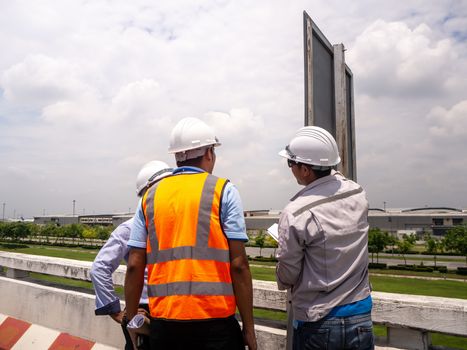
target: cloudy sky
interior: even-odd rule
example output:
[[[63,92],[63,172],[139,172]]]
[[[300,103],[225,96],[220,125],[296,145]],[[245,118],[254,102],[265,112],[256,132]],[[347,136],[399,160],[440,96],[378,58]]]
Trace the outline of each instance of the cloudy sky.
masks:
[[[167,151],[170,130],[182,117],[198,117],[212,124],[223,144],[219,149],[215,174],[229,178],[238,186],[246,209],[280,209],[299,188],[286,165],[276,154],[304,122],[302,11],[306,10],[332,44],[345,43],[347,63],[354,73],[358,180],[366,189],[371,207],[406,207],[445,206],[467,208],[467,1],[381,1],[367,0],[345,1],[248,1],[244,0],[150,1],[19,1],[0,0],[0,204],[5,203],[5,217],[63,213],[70,214],[75,199],[77,213],[117,213],[136,209],[135,178],[141,166],[149,160],[158,159],[175,164]]]

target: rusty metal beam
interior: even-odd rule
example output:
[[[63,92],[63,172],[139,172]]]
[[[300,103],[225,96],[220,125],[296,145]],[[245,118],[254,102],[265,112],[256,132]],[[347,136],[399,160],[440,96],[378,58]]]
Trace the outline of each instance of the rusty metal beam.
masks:
[[[313,96],[313,57],[312,38],[312,34],[313,28],[312,21],[308,14],[304,10],[303,14],[304,46],[304,64],[305,86],[305,116],[304,125],[307,126],[314,125],[314,112],[313,105],[314,107]]]
[[[347,113],[347,97],[345,65],[344,48],[343,44],[333,45],[334,57],[334,83],[335,105],[336,129],[336,140],[341,158],[341,162],[338,166],[338,169],[344,176],[349,177],[351,171],[350,171],[348,142],[351,135],[349,135]]]

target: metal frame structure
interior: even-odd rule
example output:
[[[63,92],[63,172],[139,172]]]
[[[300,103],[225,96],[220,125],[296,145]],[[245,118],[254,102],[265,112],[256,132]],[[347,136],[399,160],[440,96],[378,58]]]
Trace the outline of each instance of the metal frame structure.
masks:
[[[350,69],[345,63],[345,49],[343,44],[332,45],[305,11],[303,15],[304,47],[305,103],[305,126],[312,125],[323,127],[335,136],[339,149],[342,161],[338,168],[346,177],[356,180],[355,124],[354,111],[353,80],[353,75]]]

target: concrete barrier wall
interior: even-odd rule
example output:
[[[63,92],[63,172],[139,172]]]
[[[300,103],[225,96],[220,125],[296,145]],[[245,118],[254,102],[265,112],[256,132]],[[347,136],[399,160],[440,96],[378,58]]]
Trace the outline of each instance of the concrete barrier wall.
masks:
[[[120,326],[107,316],[94,316],[94,296],[82,293],[43,286],[10,278],[0,277],[0,287],[2,294],[0,301],[0,307],[1,313],[32,323],[77,336],[95,342],[118,348],[124,348],[124,338]],[[281,350],[285,349],[286,331],[263,326],[256,326],[256,333],[260,349]]]
[[[373,292],[373,311],[372,315],[374,323],[386,325],[388,329],[388,344],[404,347],[398,344],[400,339],[407,343],[409,338],[414,340],[414,344],[430,344],[426,332],[436,332],[467,337],[467,300],[433,297]],[[12,310],[11,315],[32,322],[40,321],[40,317],[29,320],[25,318],[28,312],[37,316],[35,309],[39,304],[40,314],[46,314],[49,309],[53,321],[61,320],[57,323],[43,325],[63,331],[69,331],[58,326],[68,324],[68,328],[77,323],[92,324],[90,328],[84,328],[92,336],[91,340],[111,345],[106,338],[118,342],[121,337],[119,330],[110,318],[94,316],[94,296],[54,289],[53,293],[46,287],[25,284],[33,297],[28,297],[21,287],[10,280],[1,279],[2,293],[5,285],[9,286],[9,295],[1,295],[0,312],[7,314]],[[21,271],[30,271],[77,279],[88,280],[91,263],[67,259],[63,259],[4,252],[0,252],[0,266],[8,267],[11,276],[21,276]],[[254,307],[285,311],[286,307],[286,293],[278,290],[275,282],[258,281],[254,280]],[[265,343],[271,343],[266,349],[285,349],[285,331],[258,326],[258,338]],[[113,276],[115,284],[123,286],[126,267],[120,266]],[[56,305],[62,305],[63,312],[55,315]],[[20,300],[28,300],[28,306],[21,306]],[[55,301],[51,303],[43,295],[47,294]],[[419,345],[405,347],[406,348],[420,348]],[[74,302],[79,294],[80,302]],[[97,338],[101,334],[105,334],[104,338]],[[70,315],[80,315],[77,319]],[[45,298],[43,303],[38,301]],[[45,316],[47,323],[49,317]]]
[[[454,335],[467,336],[467,300],[461,299],[435,297],[389,293],[373,292],[372,295],[374,301],[372,314],[373,322],[389,326],[408,327],[416,329],[422,329],[426,331],[437,332]],[[467,284],[463,288],[467,288]]]
[[[12,269],[40,273],[63,277],[85,280],[91,281],[89,272],[92,263],[70,259],[59,258],[36,255],[32,255],[7,252],[0,252],[0,265]]]
[[[91,281],[90,276],[91,262],[82,261],[71,259],[60,258],[7,252],[0,251],[0,266],[6,267],[11,269],[20,270],[45,274],[61,277],[71,278],[80,280]],[[126,266],[120,266],[113,275],[114,284],[123,286],[126,272]]]
[[[119,325],[109,317],[103,316],[94,316],[94,296],[86,294],[49,287],[4,277],[0,277],[0,288],[1,292],[0,305],[0,312],[7,315],[32,323],[84,338],[96,342],[123,349],[124,338]]]

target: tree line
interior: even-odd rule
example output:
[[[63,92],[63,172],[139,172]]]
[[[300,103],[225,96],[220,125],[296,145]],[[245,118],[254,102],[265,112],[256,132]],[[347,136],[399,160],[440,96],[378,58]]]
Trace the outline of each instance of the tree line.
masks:
[[[458,226],[455,226],[447,231],[445,236],[441,237],[434,237],[430,234],[425,235],[424,239],[426,252],[434,256],[434,265],[436,266],[437,255],[447,252],[452,252],[465,257],[467,266],[467,226],[463,225]],[[392,247],[393,251],[396,249],[397,253],[402,254],[405,264],[407,264],[405,255],[410,252],[414,246],[416,241],[416,237],[414,234],[408,235],[403,235],[402,239],[398,239],[394,236],[377,228],[372,228],[369,230],[368,249],[372,256],[372,263],[374,254],[376,254],[377,262],[378,263],[379,254],[387,249],[387,247]]]
[[[376,260],[379,264],[379,253],[386,251],[390,247],[390,252],[401,254],[407,266],[406,256],[414,247],[417,239],[414,234],[409,235],[405,235],[400,239],[378,228],[371,228],[369,231],[368,246],[368,250],[371,255],[372,264],[374,261],[374,256],[376,253]],[[455,226],[446,232],[446,236],[438,238],[428,234],[424,236],[426,252],[434,256],[434,265],[436,266],[437,255],[446,252],[451,252],[466,257],[466,266],[467,264],[467,226]],[[277,248],[277,243],[267,234],[265,230],[260,230],[258,234],[251,239],[252,244],[260,248],[260,257],[262,248],[268,247]]]
[[[79,224],[73,224],[61,226],[57,226],[56,224],[38,225],[33,223],[19,222],[0,222],[0,239],[16,242],[28,239],[34,240],[39,243],[58,244],[65,244],[65,239],[71,239],[73,245],[76,240],[93,240],[91,239],[107,240],[114,228],[110,226],[90,226]]]
[[[90,240],[94,239],[107,240],[113,230],[113,226],[90,226],[79,224],[74,224],[59,226],[55,224],[39,225],[33,223],[19,222],[0,222],[0,239],[16,242],[30,238],[39,243],[56,244],[65,244],[65,239],[71,239],[73,244],[78,240]],[[434,256],[434,263],[436,267],[436,256],[444,252],[453,252],[465,257],[467,266],[467,225],[459,225],[449,229],[444,237],[436,238],[428,234],[424,237],[426,252]],[[368,246],[369,253],[372,253],[372,263],[375,255],[378,264],[380,253],[391,247],[393,252],[401,253],[406,265],[406,259],[405,255],[411,251],[415,244],[416,240],[416,235],[404,235],[402,239],[398,239],[394,236],[377,228],[371,228],[369,231]],[[252,241],[254,245],[260,247],[260,256],[262,247],[270,247],[277,248],[277,243],[262,229]]]

